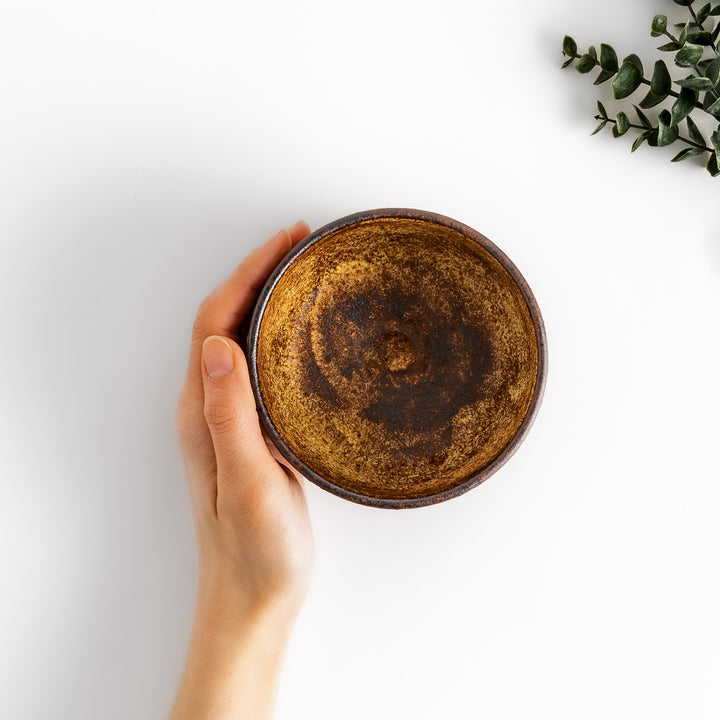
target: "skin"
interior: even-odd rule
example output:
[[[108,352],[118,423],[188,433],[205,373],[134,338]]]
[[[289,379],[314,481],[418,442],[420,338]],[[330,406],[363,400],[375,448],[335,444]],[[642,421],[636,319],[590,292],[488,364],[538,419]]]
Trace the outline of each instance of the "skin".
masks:
[[[289,636],[308,589],[314,554],[314,545],[303,488],[304,479],[284,461],[261,430],[245,360],[235,332],[252,308],[256,296],[269,274],[288,251],[310,231],[306,223],[302,222],[279,232],[254,252],[200,305],[193,328],[188,372],[175,416],[175,427],[188,479],[193,508],[199,559],[199,579],[193,628],[185,670],[171,720],[222,720],[229,718],[264,720],[272,716],[278,678]]]

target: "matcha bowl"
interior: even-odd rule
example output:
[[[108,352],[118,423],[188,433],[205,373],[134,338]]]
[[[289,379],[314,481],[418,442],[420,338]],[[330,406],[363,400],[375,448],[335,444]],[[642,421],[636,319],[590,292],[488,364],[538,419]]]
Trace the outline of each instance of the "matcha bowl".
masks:
[[[544,324],[533,294],[517,268],[490,240],[466,225],[441,215],[412,209],[382,209],[356,213],[330,223],[307,236],[282,260],[262,288],[252,315],[248,337],[248,363],[259,416],[265,431],[287,461],[313,483],[348,500],[377,507],[402,508],[424,506],[458,496],[485,480],[508,460],[527,434],[540,405],[545,383],[547,356]]]

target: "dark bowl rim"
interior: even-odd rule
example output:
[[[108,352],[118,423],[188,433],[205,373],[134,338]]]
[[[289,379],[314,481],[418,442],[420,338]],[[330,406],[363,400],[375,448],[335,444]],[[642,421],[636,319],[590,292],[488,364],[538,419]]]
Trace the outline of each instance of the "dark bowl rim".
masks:
[[[258,414],[263,428],[280,453],[298,472],[318,486],[342,498],[367,506],[395,509],[423,507],[445,501],[463,494],[479,485],[501,468],[513,455],[528,433],[535,419],[544,395],[547,371],[547,341],[543,319],[537,302],[527,282],[515,265],[492,241],[471,227],[449,217],[433,212],[407,208],[382,208],[354,213],[335,220],[313,231],[288,252],[272,272],[260,291],[253,310],[247,337],[248,368]],[[347,226],[384,218],[417,219],[445,226],[458,231],[484,248],[500,263],[520,289],[527,305],[534,328],[538,351],[538,364],[535,388],[526,414],[516,433],[495,459],[477,473],[458,485],[436,494],[411,499],[381,498],[364,495],[347,490],[315,472],[293,453],[284,441],[271,419],[262,397],[257,366],[257,347],[261,323],[269,299],[277,283],[296,258],[313,245],[329,235]]]

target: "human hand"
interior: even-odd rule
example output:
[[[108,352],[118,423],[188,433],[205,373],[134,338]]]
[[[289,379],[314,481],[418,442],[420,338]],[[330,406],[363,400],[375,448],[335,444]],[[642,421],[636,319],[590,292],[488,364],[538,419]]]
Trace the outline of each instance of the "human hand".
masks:
[[[272,706],[272,691],[290,628],[307,592],[314,553],[312,534],[300,475],[286,463],[261,430],[245,358],[235,334],[250,311],[261,286],[282,257],[310,231],[302,221],[289,230],[283,230],[248,256],[228,279],[202,302],[194,322],[188,371],[175,417],[176,430],[189,482],[199,554],[199,580],[195,622],[186,671],[173,718],[204,717],[206,712],[219,719],[239,712],[245,718],[268,717]]]

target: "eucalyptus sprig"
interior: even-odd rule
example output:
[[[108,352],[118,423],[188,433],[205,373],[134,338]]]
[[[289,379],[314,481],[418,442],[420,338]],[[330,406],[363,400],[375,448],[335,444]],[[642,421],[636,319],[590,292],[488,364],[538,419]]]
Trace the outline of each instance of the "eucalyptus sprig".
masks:
[[[687,145],[672,158],[672,162],[708,154],[706,168],[713,177],[720,175],[720,53],[719,49],[720,21],[714,22],[714,16],[720,16],[720,4],[705,3],[696,11],[695,0],[673,0],[677,4],[685,7],[690,17],[674,26],[680,32],[676,35],[668,29],[667,15],[656,14],[651,23],[651,37],[666,37],[669,41],[657,48],[662,52],[674,52],[674,66],[688,70],[691,74],[679,79],[673,79],[664,60],[656,60],[651,77],[646,79],[642,60],[635,54],[626,55],[621,64],[614,49],[609,44],[601,44],[599,56],[595,46],[580,54],[574,38],[566,36],[563,42],[564,68],[574,63],[578,72],[586,74],[600,67],[594,84],[598,85],[612,79],[612,88],[615,99],[621,100],[629,97],[643,85],[649,87],[644,98],[633,106],[638,122],[633,124],[625,111],[618,112],[615,117],[610,117],[601,102],[597,102],[598,114],[594,117],[601,122],[592,134],[599,132],[607,125],[611,126],[614,137],[620,137],[632,129],[640,131],[633,143],[631,152],[635,151],[645,142],[654,147],[663,147],[678,141]],[[690,114],[699,110],[719,124],[708,142]],[[654,122],[642,111],[657,107],[659,111]],[[681,133],[683,121],[687,129],[687,136]]]

